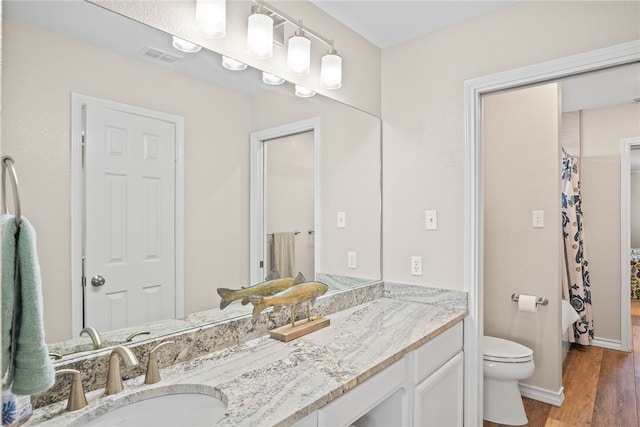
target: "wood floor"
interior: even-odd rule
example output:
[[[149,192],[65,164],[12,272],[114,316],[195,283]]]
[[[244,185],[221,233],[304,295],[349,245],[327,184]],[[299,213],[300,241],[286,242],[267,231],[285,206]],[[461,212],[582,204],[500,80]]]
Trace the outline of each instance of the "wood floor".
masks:
[[[525,409],[529,420],[528,427],[581,427],[585,426],[604,427],[640,427],[640,300],[632,300],[632,318],[633,352],[629,353],[588,346],[572,346],[563,363],[563,382],[565,397],[562,407],[557,407],[523,397]],[[493,427],[501,425],[485,421],[483,427]]]

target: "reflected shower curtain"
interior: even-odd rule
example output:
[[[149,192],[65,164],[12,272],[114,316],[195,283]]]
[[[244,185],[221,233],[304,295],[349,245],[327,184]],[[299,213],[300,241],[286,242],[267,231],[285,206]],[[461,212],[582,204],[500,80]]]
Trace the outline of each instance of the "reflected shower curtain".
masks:
[[[569,332],[569,341],[585,345],[590,345],[590,341],[594,336],[588,264],[584,240],[583,217],[581,207],[581,198],[579,178],[579,163],[576,158],[565,156],[562,162],[562,217],[565,257],[565,265],[567,284],[563,290],[563,297],[569,301],[580,317],[573,325],[573,333]]]

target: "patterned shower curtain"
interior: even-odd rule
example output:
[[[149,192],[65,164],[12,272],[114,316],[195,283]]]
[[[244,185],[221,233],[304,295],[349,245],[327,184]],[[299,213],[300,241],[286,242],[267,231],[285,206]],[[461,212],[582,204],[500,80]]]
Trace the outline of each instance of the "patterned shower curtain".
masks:
[[[565,156],[562,162],[562,217],[565,257],[565,269],[568,282],[563,291],[564,298],[568,300],[581,318],[573,324],[573,334],[569,333],[570,341],[585,345],[590,345],[590,341],[594,336],[588,264],[584,240],[583,217],[581,206],[581,198],[579,178],[579,162],[576,158]]]

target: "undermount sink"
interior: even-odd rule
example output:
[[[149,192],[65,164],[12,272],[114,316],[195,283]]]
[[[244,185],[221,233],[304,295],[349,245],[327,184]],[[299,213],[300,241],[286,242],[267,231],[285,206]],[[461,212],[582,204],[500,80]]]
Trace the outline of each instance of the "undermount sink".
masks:
[[[210,426],[214,424],[224,416],[226,411],[226,404],[216,397],[207,394],[183,392],[175,394],[167,394],[145,398],[110,411],[90,421],[82,424],[89,426]]]

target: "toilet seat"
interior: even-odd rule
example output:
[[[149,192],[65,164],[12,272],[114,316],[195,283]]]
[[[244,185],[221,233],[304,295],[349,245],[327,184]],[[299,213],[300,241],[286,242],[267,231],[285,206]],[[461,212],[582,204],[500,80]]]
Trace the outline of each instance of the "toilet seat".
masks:
[[[483,359],[486,361],[490,361],[504,363],[525,363],[533,360],[533,350],[523,345],[507,340],[495,337],[488,336],[484,336],[483,341]]]

